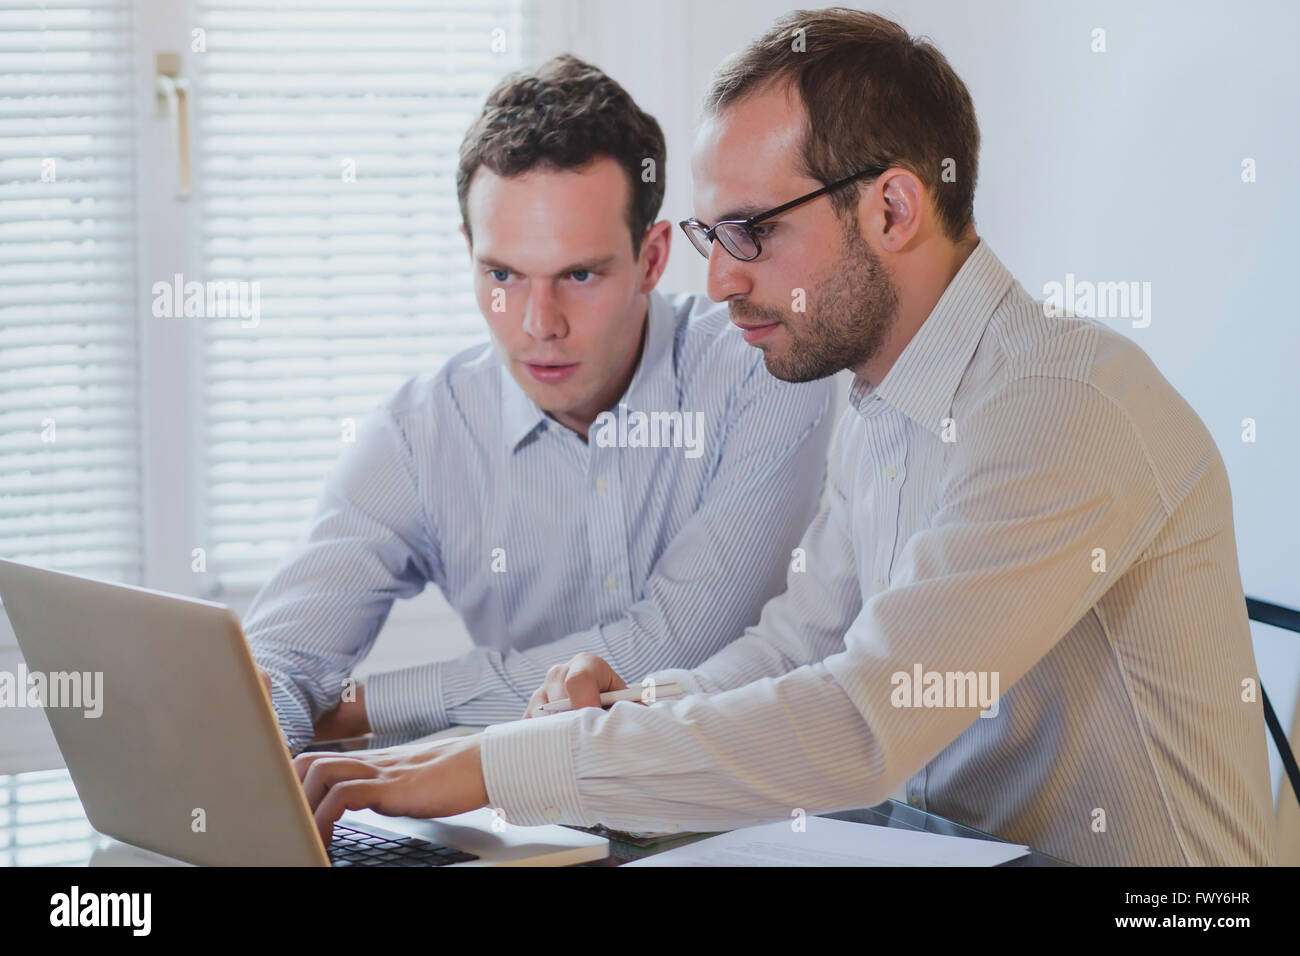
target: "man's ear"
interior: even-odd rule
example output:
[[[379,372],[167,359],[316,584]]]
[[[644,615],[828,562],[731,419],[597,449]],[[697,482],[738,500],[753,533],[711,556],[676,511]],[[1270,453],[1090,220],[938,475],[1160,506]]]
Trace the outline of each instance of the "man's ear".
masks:
[[[893,252],[902,251],[920,231],[925,199],[924,187],[916,176],[906,169],[891,168],[860,192],[858,208],[858,218],[864,239],[869,239],[872,245]]]
[[[672,230],[671,223],[667,220],[661,220],[648,228],[642,241],[639,258],[639,265],[643,272],[643,277],[639,289],[640,293],[647,293],[654,289],[666,268],[671,245]]]
[[[885,249],[895,252],[901,251],[912,239],[920,229],[924,206],[925,188],[915,174],[907,170],[894,168],[886,172],[879,180],[881,199],[882,221],[879,236],[881,244]]]

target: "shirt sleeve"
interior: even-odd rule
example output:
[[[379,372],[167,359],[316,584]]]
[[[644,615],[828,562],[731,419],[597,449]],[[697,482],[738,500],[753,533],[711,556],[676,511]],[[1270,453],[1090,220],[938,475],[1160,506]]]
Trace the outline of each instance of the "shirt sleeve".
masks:
[[[327,477],[305,540],[284,562],[254,600],[245,617],[245,629],[255,661],[272,676],[272,702],[291,753],[297,753],[314,737],[314,720],[338,705],[351,669],[368,653],[396,598],[409,598],[421,592],[428,580],[441,581],[439,550],[417,486],[410,447],[402,428],[388,404],[372,413]]]
[[[430,733],[452,725],[483,726],[519,718],[551,665],[565,662],[580,652],[591,652],[605,659],[630,683],[666,667],[690,667],[700,663],[756,621],[767,597],[779,591],[794,548],[817,508],[825,472],[826,451],[832,426],[833,381],[791,385],[766,374],[759,362],[737,397],[717,469],[696,511],[662,551],[635,602],[617,619],[534,648],[504,651],[480,646],[457,658],[376,674],[367,679],[365,693],[368,720],[376,732]],[[424,702],[415,709],[403,701]]]
[[[867,599],[844,639],[845,648],[825,660],[715,694],[700,694],[648,706],[626,703],[488,728],[481,757],[490,801],[512,824],[563,822],[638,830],[727,828],[789,817],[796,808],[813,813],[879,804],[979,718],[980,705],[907,707],[896,691],[918,664],[924,671],[996,674],[1002,695],[1049,651],[1143,552],[1168,515],[1167,504],[1139,434],[1123,409],[1088,385],[1067,379],[1029,377],[1009,382],[965,416],[930,524],[906,542],[889,589]]]

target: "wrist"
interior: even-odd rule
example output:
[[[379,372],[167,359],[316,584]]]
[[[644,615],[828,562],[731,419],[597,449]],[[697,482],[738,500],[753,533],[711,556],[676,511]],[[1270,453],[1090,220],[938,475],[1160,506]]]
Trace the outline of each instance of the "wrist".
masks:
[[[364,685],[357,684],[353,686],[354,695],[349,699],[343,699],[336,708],[323,714],[314,726],[314,741],[328,741],[349,739],[363,736],[371,732],[365,708]]]
[[[483,734],[479,733],[459,740],[446,746],[439,755],[444,760],[452,781],[460,781],[463,790],[459,787],[453,788],[460,794],[457,812],[466,812],[488,806],[489,802],[482,762],[481,743]]]

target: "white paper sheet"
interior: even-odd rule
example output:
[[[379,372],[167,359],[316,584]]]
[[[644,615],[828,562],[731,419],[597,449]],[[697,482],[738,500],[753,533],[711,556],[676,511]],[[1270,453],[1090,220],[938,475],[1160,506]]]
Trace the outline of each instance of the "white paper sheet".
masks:
[[[794,820],[740,829],[630,862],[627,866],[992,866],[1028,854],[1026,846],[864,824],[813,816],[804,818],[805,830],[794,830]]]

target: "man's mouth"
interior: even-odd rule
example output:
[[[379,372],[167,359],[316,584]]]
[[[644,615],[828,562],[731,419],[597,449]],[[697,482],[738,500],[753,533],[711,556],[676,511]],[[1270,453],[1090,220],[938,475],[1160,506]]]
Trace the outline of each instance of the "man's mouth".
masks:
[[[781,322],[763,324],[739,322],[733,319],[733,323],[743,331],[743,336],[746,342],[752,344],[764,338],[780,326]]]
[[[557,363],[523,362],[524,366],[536,381],[546,384],[553,384],[565,381],[575,373],[581,363]]]

